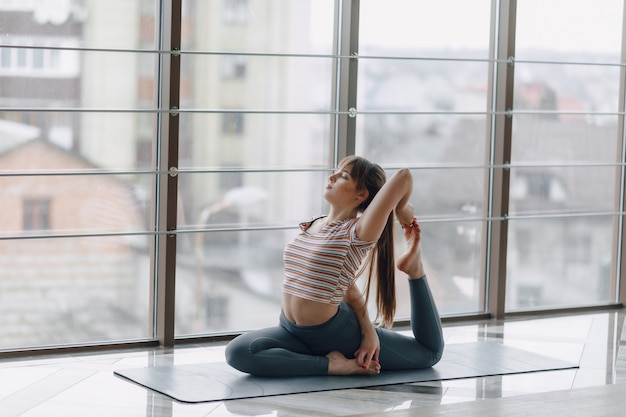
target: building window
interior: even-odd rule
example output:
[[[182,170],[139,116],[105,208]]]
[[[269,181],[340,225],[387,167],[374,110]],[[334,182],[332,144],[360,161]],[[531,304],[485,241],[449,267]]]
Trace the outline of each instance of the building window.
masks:
[[[222,132],[225,134],[242,134],[244,130],[244,115],[241,113],[224,113],[222,120]]]
[[[16,62],[15,67],[20,68],[25,68],[27,65],[27,55],[26,50],[22,49],[18,49],[16,52]]]
[[[34,69],[40,69],[44,68],[44,64],[45,60],[44,51],[40,49],[36,49],[38,50],[33,50],[32,61],[33,70]]]
[[[246,58],[245,56],[237,55],[227,55],[222,57],[221,62],[221,77],[229,79],[240,79],[245,78],[247,65]]]
[[[239,187],[243,186],[243,173],[235,171],[236,172],[224,172],[220,174],[219,179],[219,183],[220,189],[225,190],[230,190]]]
[[[142,168],[146,167],[150,167],[152,163],[152,139],[146,139],[142,138],[137,140],[136,147],[136,158],[137,166]]]
[[[248,0],[223,0],[223,19],[224,23],[239,24],[247,22],[248,18]]]
[[[51,225],[50,218],[50,199],[46,198],[26,198],[24,201],[24,208],[23,212],[24,226],[24,231],[49,230]]]
[[[567,199],[567,188],[560,179],[548,173],[529,173],[520,174],[512,179],[511,194],[511,198],[519,200],[527,198],[535,198],[547,201],[556,202],[561,202]]]
[[[0,76],[27,77],[41,77],[70,78],[78,76],[80,71],[80,57],[79,52],[74,50],[42,49],[48,47],[56,48],[61,47],[74,47],[79,46],[75,40],[57,40],[53,39],[47,40],[36,39],[22,40],[18,38],[10,38],[3,41],[6,46],[2,48],[0,56]],[[35,48],[28,48],[35,45]]]
[[[9,67],[11,62],[11,50],[7,48],[1,48],[0,51],[0,67]]]
[[[593,262],[593,249],[591,232],[585,232],[585,234],[574,234],[568,242],[565,248],[568,264],[574,264],[589,263]]]

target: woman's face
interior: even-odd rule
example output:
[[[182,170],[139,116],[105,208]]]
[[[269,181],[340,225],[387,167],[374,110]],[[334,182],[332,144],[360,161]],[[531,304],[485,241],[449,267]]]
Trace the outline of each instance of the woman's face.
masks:
[[[324,196],[327,201],[332,204],[352,206],[358,206],[358,193],[355,180],[351,177],[350,166],[340,166],[334,173],[329,176],[328,182],[325,191]]]

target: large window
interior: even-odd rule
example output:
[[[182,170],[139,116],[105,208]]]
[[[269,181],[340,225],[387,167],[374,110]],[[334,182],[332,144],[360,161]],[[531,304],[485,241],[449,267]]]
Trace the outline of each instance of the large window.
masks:
[[[620,215],[619,203],[622,191],[616,182],[622,172],[620,149],[623,141],[618,126],[624,120],[619,114],[619,105],[624,99],[620,84],[620,68],[622,43],[623,1],[594,2],[553,0],[549,1],[525,0],[518,2],[517,16],[514,108],[511,159],[511,180],[506,303],[508,310],[580,306],[611,302],[611,264],[616,260],[611,255],[615,239],[614,227]]]
[[[153,321],[150,311],[150,242],[154,231],[151,220],[154,173],[139,166],[138,148],[151,155],[155,152],[158,111],[156,97],[159,6],[156,0],[95,0],[64,2],[28,2],[0,1],[1,54],[0,81],[0,197],[3,206],[0,221],[0,349],[72,344],[86,344],[153,338]]]
[[[179,178],[181,229],[194,232],[180,236],[177,247],[176,292],[176,335],[237,331],[273,324],[280,311],[283,246],[295,233],[299,221],[323,212],[321,195],[327,174],[333,165],[332,99],[334,0],[273,0],[227,1],[183,0],[184,7],[181,73],[188,74],[192,89],[181,101],[181,140],[192,148],[188,158],[180,160]]]
[[[164,332],[179,337],[230,334],[275,324],[280,311],[283,247],[298,231],[298,222],[324,212],[323,187],[339,158],[356,153],[380,163],[390,175],[400,167],[410,167],[415,178],[413,203],[423,226],[425,260],[434,294],[443,316],[490,313],[489,300],[499,296],[509,312],[530,309],[606,305],[618,302],[619,246],[622,225],[624,76],[622,50],[623,5],[621,1],[387,0],[77,0],[69,3],[0,1],[0,333],[0,350],[166,339]],[[512,130],[494,128],[503,112],[493,103],[508,97],[513,105],[505,110]],[[403,280],[399,280],[398,320],[408,317]],[[501,39],[513,39],[512,56],[500,56]],[[510,151],[510,160],[498,161],[494,155],[501,144]],[[512,83],[499,77],[502,68],[512,68]],[[506,283],[506,292],[491,291],[493,280]],[[495,200],[506,202],[507,213],[494,212]],[[497,255],[506,266],[497,270],[490,266]],[[511,4],[517,13],[500,13]]]
[[[443,315],[482,311],[484,299],[480,293],[483,286],[481,248],[481,229],[486,216],[482,204],[485,186],[488,112],[487,88],[488,82],[491,2],[487,0],[477,1],[449,0],[437,2],[407,0],[379,1],[361,1],[359,32],[359,56],[356,152],[389,167],[409,166],[414,174],[413,202],[423,227],[425,260],[433,291]],[[409,317],[409,299],[400,299],[398,303],[398,316]]]

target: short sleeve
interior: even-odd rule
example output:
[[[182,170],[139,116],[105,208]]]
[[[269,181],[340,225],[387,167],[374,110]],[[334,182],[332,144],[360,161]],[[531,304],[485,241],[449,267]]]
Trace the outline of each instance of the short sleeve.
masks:
[[[371,249],[375,245],[376,241],[366,241],[359,238],[356,234],[356,227],[357,219],[355,219],[354,223],[350,226],[349,233],[351,243],[356,247],[360,249]]]

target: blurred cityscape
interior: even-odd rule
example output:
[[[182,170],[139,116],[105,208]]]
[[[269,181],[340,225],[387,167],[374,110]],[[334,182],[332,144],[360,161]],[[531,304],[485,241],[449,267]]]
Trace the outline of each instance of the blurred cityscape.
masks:
[[[146,52],[159,50],[157,4],[154,0],[70,0],[30,1],[0,0],[0,193],[3,204],[0,231],[0,273],[0,348],[146,338],[151,337],[150,296],[150,241],[153,189],[153,159],[156,151],[157,125],[158,54]],[[180,169],[198,169],[200,173],[180,174],[179,220],[182,230],[216,228],[224,231],[178,235],[176,306],[178,334],[239,331],[275,323],[279,312],[283,244],[297,231],[257,232],[250,226],[293,225],[323,211],[321,196],[326,173],[277,173],[273,167],[328,167],[333,142],[330,121],[332,65],[330,59],[265,57],[231,54],[239,52],[331,54],[332,36],[324,47],[310,42],[309,2],[268,2],[251,16],[247,2],[187,1],[183,16],[183,50],[227,53],[182,56],[181,109],[211,110],[180,115]],[[454,61],[453,51],[369,50],[369,54],[393,56],[436,56],[442,60],[365,60],[359,68],[359,110],[377,110],[390,113],[358,115],[358,152],[388,165],[406,164],[428,168],[416,170],[415,205],[424,223],[425,255],[433,289],[443,315],[479,311],[483,285],[481,252],[488,141],[486,116],[459,113],[487,111],[488,62]],[[516,64],[515,110],[566,112],[515,116],[512,162],[530,165],[511,170],[511,214],[592,213],[613,211],[616,186],[617,117],[581,115],[574,112],[617,112],[619,67]],[[607,300],[613,217],[596,215],[510,221],[507,306],[522,308],[538,305],[583,304]],[[536,54],[535,60],[619,63],[619,56]],[[285,115],[245,113],[256,110],[307,110],[310,114]],[[400,299],[398,316],[408,316],[408,300]],[[433,112],[425,115],[399,115],[392,112],[409,110]],[[487,49],[463,52],[486,60]],[[567,164],[606,164],[606,166],[561,166]]]

